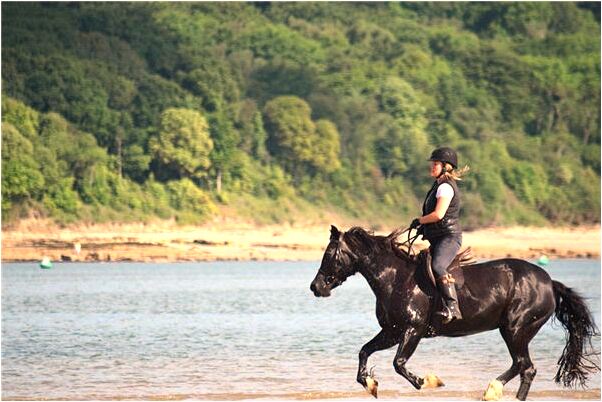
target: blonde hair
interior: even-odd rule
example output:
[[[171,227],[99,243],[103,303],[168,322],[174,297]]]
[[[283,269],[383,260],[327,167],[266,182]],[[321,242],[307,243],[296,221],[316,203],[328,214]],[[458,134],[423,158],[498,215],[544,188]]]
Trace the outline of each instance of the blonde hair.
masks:
[[[470,170],[469,166],[465,165],[463,168],[459,169],[455,169],[452,165],[448,163],[444,163],[443,167],[445,170],[444,176],[448,179],[452,179],[458,181],[462,180],[462,176],[463,176]]]

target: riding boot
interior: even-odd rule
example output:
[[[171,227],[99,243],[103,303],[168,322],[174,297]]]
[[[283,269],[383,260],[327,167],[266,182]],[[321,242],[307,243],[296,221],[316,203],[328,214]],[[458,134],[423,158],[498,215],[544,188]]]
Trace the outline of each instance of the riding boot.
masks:
[[[459,308],[457,294],[455,286],[455,280],[449,273],[437,279],[438,287],[442,294],[443,305],[443,311],[436,312],[436,314],[443,316],[443,323],[447,324],[448,323],[455,319],[462,319],[462,315]]]

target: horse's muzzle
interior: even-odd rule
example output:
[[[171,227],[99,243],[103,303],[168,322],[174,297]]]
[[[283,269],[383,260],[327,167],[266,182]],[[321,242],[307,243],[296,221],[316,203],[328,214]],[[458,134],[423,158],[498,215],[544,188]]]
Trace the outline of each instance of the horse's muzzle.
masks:
[[[310,286],[310,290],[313,292],[316,297],[326,297],[330,296],[330,290],[326,284],[322,275],[318,274],[314,280],[312,282]]]

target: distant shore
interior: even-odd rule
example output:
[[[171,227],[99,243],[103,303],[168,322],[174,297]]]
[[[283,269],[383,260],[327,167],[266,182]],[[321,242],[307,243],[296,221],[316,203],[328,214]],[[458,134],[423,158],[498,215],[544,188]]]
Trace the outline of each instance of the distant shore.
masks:
[[[169,262],[235,260],[308,261],[319,261],[329,240],[329,225],[292,226],[288,225],[260,226],[238,222],[215,222],[201,226],[180,226],[167,222],[147,224],[102,224],[84,225],[80,224],[62,228],[49,222],[32,220],[24,221],[12,228],[2,230],[2,262],[29,261],[39,261],[45,256],[54,261],[112,261]],[[483,229],[464,233],[463,246],[470,246],[476,259],[511,257],[531,259],[546,255],[550,258],[600,258],[600,226],[554,228],[542,227],[512,227]],[[376,234],[388,234],[393,228],[389,228],[376,231]],[[426,247],[428,243],[416,241],[418,248]],[[347,226],[339,225],[339,229],[346,230]]]

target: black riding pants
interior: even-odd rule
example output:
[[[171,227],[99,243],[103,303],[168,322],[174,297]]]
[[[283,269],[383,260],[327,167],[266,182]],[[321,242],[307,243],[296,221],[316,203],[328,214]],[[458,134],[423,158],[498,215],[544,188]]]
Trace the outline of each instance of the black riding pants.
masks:
[[[462,240],[462,233],[454,234],[447,235],[430,240],[430,251],[432,259],[431,264],[434,272],[438,278],[447,274],[446,268],[447,269],[457,254],[461,246]]]

